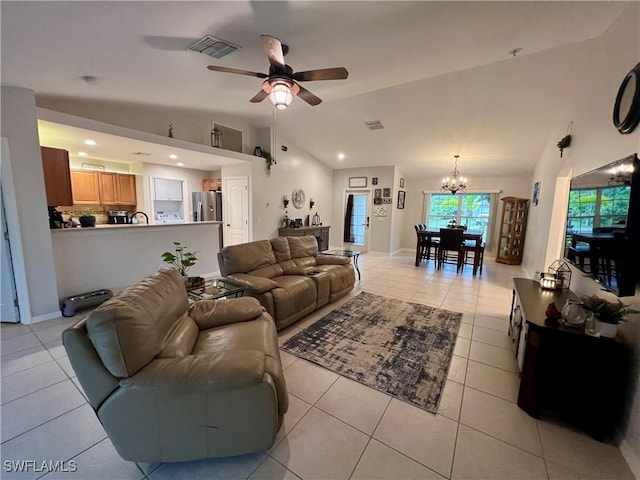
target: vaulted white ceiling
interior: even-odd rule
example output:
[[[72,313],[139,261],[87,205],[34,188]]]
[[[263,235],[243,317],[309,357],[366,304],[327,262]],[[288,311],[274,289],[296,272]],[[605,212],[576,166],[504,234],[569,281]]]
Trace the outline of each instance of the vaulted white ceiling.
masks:
[[[571,71],[566,61],[567,47],[599,36],[634,2],[301,2],[234,1],[230,2],[2,2],[2,84],[33,89],[38,96],[73,97],[228,113],[247,118],[257,126],[270,125],[272,109],[268,101],[252,105],[248,100],[260,89],[261,79],[207,71],[208,64],[265,72],[269,67],[258,35],[270,33],[291,47],[285,61],[296,71],[341,66],[348,68],[350,78],[341,81],[307,82],[303,85],[325,101],[315,108],[297,99],[289,109],[278,113],[278,131],[333,168],[398,164],[408,176],[445,175],[452,167],[454,153],[461,155],[460,166],[466,176],[485,175],[494,170],[511,176],[530,172],[557,121],[557,108],[569,88],[563,80]],[[185,49],[206,33],[239,45],[241,49],[219,60]],[[386,129],[370,132],[363,122],[380,119]],[[87,75],[98,77],[95,83],[86,84],[80,77]],[[516,58],[507,53],[513,48],[523,48]],[[338,151],[346,153],[345,161],[337,161]]]

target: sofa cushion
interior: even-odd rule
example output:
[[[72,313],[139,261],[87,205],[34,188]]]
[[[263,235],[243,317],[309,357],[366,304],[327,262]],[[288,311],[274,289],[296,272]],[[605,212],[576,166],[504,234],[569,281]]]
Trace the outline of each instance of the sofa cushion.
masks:
[[[176,327],[169,337],[167,343],[161,352],[156,356],[159,358],[169,358],[182,357],[191,354],[199,333],[199,329],[195,321],[191,318],[187,316],[180,322],[176,322]]]
[[[88,335],[102,362],[112,375],[119,377],[129,377],[142,368],[163,350],[176,330],[177,325],[186,319],[188,307],[188,297],[182,277],[176,269],[163,269],[128,287],[116,296],[101,305],[91,313],[86,322]]]
[[[291,257],[295,259],[306,257],[316,257],[318,254],[318,246],[316,238],[310,235],[305,236],[293,237],[284,237],[288,240]]]
[[[286,237],[277,237],[270,240],[272,245],[273,250],[276,258],[276,261],[280,263],[291,259],[291,252],[289,247],[289,243]]]
[[[265,266],[275,264],[276,260],[271,244],[270,240],[262,240],[241,244],[223,248],[220,253],[224,266],[225,274],[228,275],[235,273],[247,273]]]
[[[317,292],[315,282],[308,276],[287,275],[272,279],[282,288],[276,288],[271,291],[274,299],[276,316],[277,319],[285,319],[305,309],[311,305],[315,306],[317,299]]]

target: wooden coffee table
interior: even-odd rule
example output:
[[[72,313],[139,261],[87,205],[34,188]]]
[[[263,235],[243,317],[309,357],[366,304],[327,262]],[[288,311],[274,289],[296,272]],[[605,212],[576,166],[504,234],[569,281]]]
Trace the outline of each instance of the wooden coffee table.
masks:
[[[194,301],[205,300],[212,300],[230,297],[240,297],[244,295],[245,287],[234,284],[222,278],[213,278],[205,279],[205,284],[203,286],[187,290],[189,299]]]

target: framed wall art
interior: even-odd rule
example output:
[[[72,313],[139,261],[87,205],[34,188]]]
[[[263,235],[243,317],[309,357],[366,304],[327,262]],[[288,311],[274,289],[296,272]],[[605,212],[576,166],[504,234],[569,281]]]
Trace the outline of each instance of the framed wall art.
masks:
[[[540,182],[538,181],[539,182],[535,182],[533,192],[532,205],[537,206],[539,202],[540,186]]]
[[[378,183],[378,177],[372,177],[372,180],[371,178],[372,185],[377,185]]]
[[[405,191],[399,191],[398,194],[398,199],[397,208],[400,209],[404,209],[405,207]]]
[[[404,188],[405,186],[405,180],[404,178],[400,178],[400,188]]]
[[[383,197],[391,197],[391,189],[389,188],[384,188],[383,191]]]
[[[366,187],[367,185],[367,177],[349,177],[349,188],[355,188]]]
[[[378,188],[374,190],[374,198],[381,198],[382,196],[382,189]]]
[[[374,200],[374,205],[377,205],[382,204],[382,198],[380,197],[375,197]]]

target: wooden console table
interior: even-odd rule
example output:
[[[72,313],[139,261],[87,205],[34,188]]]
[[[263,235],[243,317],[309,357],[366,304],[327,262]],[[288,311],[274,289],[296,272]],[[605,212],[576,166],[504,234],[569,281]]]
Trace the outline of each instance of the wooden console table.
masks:
[[[307,226],[309,227],[289,228],[278,228],[278,236],[299,236],[312,235],[317,239],[319,251],[326,251],[329,247],[329,232],[330,226]]]
[[[613,339],[591,337],[584,333],[584,326],[576,328],[566,327],[546,318],[545,312],[548,305],[553,302],[560,311],[567,298],[577,298],[570,290],[550,291],[541,289],[538,283],[530,279],[514,278],[512,309],[510,317],[509,333],[520,370],[520,384],[517,405],[536,419],[545,411],[551,411],[588,432],[597,440],[614,442],[624,412],[625,396],[629,380],[631,360],[629,349],[621,342]]]

